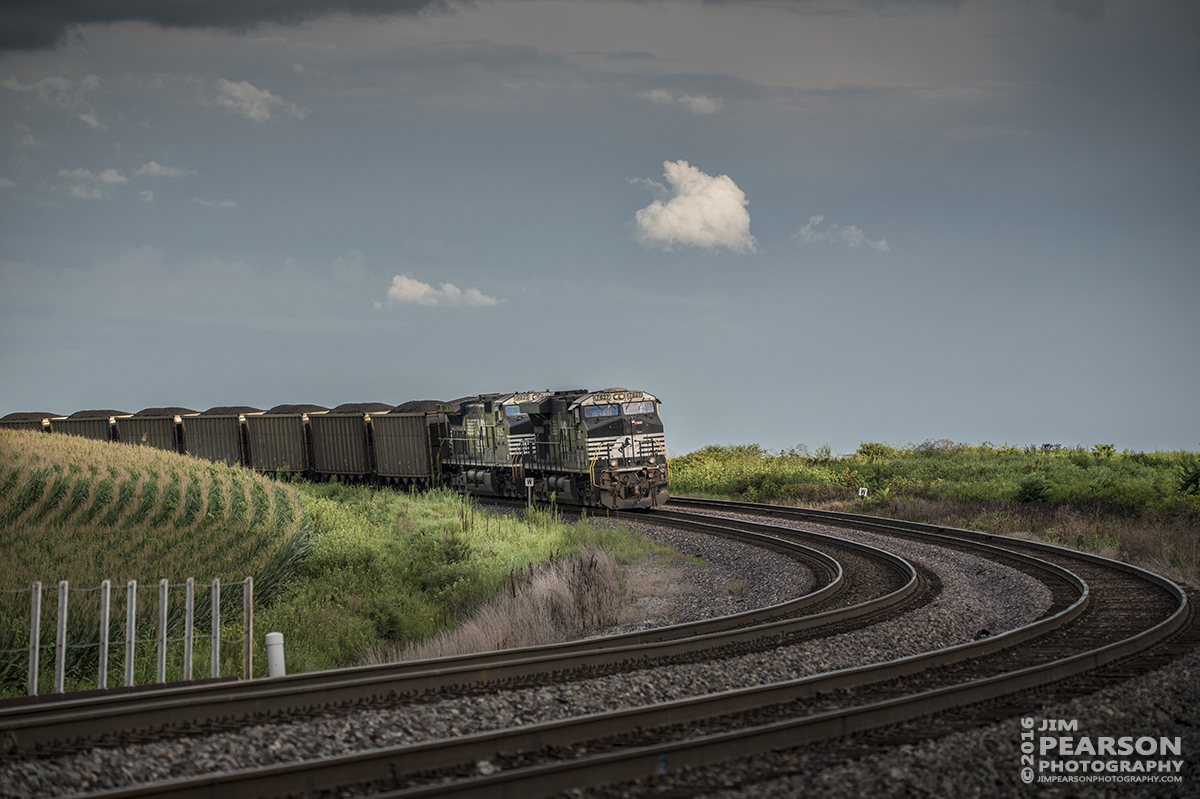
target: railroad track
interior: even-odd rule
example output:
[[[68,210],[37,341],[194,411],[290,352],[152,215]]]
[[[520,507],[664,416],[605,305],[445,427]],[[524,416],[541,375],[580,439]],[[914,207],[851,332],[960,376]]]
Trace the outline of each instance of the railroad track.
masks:
[[[955,530],[807,512],[799,516],[763,506],[687,504],[710,513],[771,514],[778,518],[866,528],[980,554],[1036,576],[1050,588],[1054,600],[1044,617],[1026,627],[940,651],[872,665],[666,703],[407,746],[126,789],[100,795],[251,796],[307,794],[355,785],[384,790],[383,796],[543,796],[581,786],[624,781],[897,724],[1073,679],[1105,681],[1101,671],[1121,662],[1124,672],[1144,668],[1130,659],[1170,657],[1170,641],[1195,632],[1191,602],[1175,584],[1135,568],[1051,547]],[[848,580],[861,565],[841,570],[806,552],[813,571],[824,570],[819,589],[794,608],[780,606],[714,623],[718,631],[658,631],[667,638],[615,646],[600,639],[565,657],[584,659],[562,669],[529,652],[441,668],[403,667],[407,674],[357,674],[353,677],[307,676],[290,687],[305,694],[342,691],[338,698],[281,700],[310,708],[346,705],[350,692],[387,690],[387,701],[420,694],[440,678],[442,691],[550,678],[559,673],[581,674],[729,655],[828,634],[904,610],[937,594],[937,587],[905,561],[850,546],[837,558],[870,557],[894,575],[885,590],[867,590],[879,575],[868,568],[866,579]],[[819,540],[797,529],[729,519],[719,522],[674,510],[654,513],[654,521],[700,530],[717,523],[726,534],[782,549]],[[283,680],[273,682],[256,702],[283,694]],[[65,726],[47,740],[62,742]],[[160,718],[143,728],[164,728]],[[326,680],[340,681],[337,688],[321,685]]]

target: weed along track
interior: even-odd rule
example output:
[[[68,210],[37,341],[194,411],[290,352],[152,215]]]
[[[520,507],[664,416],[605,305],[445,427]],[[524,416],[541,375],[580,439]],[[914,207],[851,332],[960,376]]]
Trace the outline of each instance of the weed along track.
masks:
[[[1195,645],[1197,627],[1187,595],[1173,583],[1132,567],[1047,546],[959,531],[828,514],[792,516],[769,506],[675,503],[675,508],[650,514],[643,522],[730,537],[800,558],[816,577],[814,591],[784,604],[700,623],[539,648],[241,683],[171,688],[122,697],[71,700],[0,710],[10,769],[37,770],[52,751],[146,739],[130,749],[93,749],[91,758],[187,757],[198,777],[142,770],[143,784],[119,788],[100,795],[261,796],[310,795],[361,786],[388,796],[551,795],[568,789],[623,783],[620,791],[658,790],[667,782],[685,794],[722,786],[733,767],[747,783],[763,777],[749,765],[713,767],[714,762],[771,762],[769,773],[788,773],[788,758],[857,732],[902,741],[930,734],[940,722],[924,721],[921,729],[895,726],[935,717],[966,725],[998,712],[1019,713],[1030,692],[1084,693],[1160,664]],[[1008,585],[1006,602],[980,600],[992,584]],[[844,528],[844,537],[808,530],[814,524]],[[275,752],[250,751],[240,762],[227,753],[254,749],[256,740]],[[93,782],[75,789],[79,794],[109,786]],[[226,742],[214,729],[236,727]],[[324,745],[331,739],[347,739],[341,749]],[[851,540],[868,534],[874,546]],[[975,627],[985,616],[994,629]]]

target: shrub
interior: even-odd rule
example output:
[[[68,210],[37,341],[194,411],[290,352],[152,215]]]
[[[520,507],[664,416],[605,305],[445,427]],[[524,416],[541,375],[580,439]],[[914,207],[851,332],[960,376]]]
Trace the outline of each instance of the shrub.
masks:
[[[1027,503],[1047,501],[1050,494],[1050,483],[1046,477],[1040,474],[1032,474],[1022,480],[1017,491],[1017,500]]]

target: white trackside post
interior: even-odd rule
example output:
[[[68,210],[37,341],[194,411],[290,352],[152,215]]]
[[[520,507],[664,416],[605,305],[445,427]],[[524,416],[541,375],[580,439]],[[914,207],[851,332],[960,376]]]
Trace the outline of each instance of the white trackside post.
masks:
[[[279,632],[271,632],[266,635],[266,643],[269,677],[281,677],[286,675],[284,656],[284,647],[283,634]]]

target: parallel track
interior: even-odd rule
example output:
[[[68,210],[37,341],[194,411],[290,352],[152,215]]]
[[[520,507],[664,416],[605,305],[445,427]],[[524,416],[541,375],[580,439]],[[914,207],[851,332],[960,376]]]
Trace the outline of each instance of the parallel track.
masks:
[[[983,554],[1035,574],[1052,589],[1055,602],[1045,617],[1034,623],[984,640],[895,661],[669,703],[415,745],[190,780],[179,780],[103,794],[112,798],[155,795],[223,797],[308,794],[355,784],[386,788],[382,796],[539,796],[583,786],[618,782],[879,728],[1079,677],[1134,658],[1183,634],[1194,635],[1197,627],[1187,595],[1170,581],[1131,566],[1050,546],[943,528],[802,511],[792,518],[875,530]],[[619,663],[671,662],[723,654],[744,644],[755,647],[791,642],[833,616],[767,621],[742,619],[720,633],[574,655],[603,658],[600,669]],[[535,657],[504,661],[493,667],[543,674],[549,667]],[[783,509],[709,504],[720,512],[792,515]],[[654,522],[697,525],[705,522],[673,512],[654,513]],[[502,767],[499,773],[479,777],[472,765],[483,759]],[[762,529],[753,523],[725,520],[721,523],[745,534]],[[775,541],[810,535],[790,528],[775,527]],[[665,656],[647,654],[661,646],[684,648]],[[912,578],[906,595],[929,590]],[[878,605],[896,605],[898,590]],[[585,742],[588,754],[579,757],[574,747]]]

